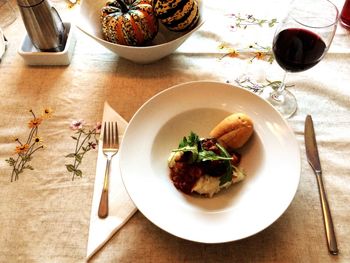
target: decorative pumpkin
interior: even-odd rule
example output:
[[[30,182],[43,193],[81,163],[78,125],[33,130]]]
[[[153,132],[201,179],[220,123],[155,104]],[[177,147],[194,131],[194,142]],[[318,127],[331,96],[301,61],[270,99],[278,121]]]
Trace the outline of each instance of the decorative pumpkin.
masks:
[[[188,30],[194,27],[197,23],[199,19],[199,9],[198,4],[196,0],[155,0],[154,8],[156,15],[160,20],[169,30],[176,31],[183,31]]]
[[[104,38],[107,41],[119,44],[133,46],[141,46],[154,39],[158,32],[159,27],[158,22],[153,10],[152,0],[114,0],[107,3],[101,10],[101,16],[102,30]]]

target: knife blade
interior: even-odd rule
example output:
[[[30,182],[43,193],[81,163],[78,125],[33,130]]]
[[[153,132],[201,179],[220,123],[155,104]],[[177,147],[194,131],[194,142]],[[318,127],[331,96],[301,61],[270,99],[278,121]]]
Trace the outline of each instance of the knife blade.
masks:
[[[305,122],[305,127],[304,134],[306,153],[308,161],[314,172],[316,176],[320,198],[325,229],[327,241],[328,248],[329,252],[333,255],[337,255],[339,251],[338,248],[335,234],[334,227],[328,202],[322,178],[322,172],[317,145],[313,122],[311,115],[307,115]]]

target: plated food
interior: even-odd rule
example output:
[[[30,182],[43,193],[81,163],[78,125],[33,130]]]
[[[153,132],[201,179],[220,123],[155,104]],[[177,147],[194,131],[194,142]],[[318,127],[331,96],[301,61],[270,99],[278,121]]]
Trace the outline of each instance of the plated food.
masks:
[[[206,81],[196,81],[176,85],[157,94],[149,100],[137,111],[128,124],[119,152],[121,175],[128,194],[140,212],[158,227],[178,237],[197,242],[208,243],[218,243],[234,241],[253,235],[266,228],[278,219],[289,206],[296,192],[300,178],[301,162],[300,152],[297,140],[287,121],[267,102],[257,95],[247,90],[225,83]],[[209,137],[212,129],[233,112],[243,112],[254,120],[254,131],[248,142],[237,150],[242,156],[239,166],[248,174],[243,181],[209,198],[200,198],[195,195],[184,194],[175,188],[169,176],[168,156],[184,135],[188,136],[192,130],[202,137]]]
[[[253,123],[250,117],[243,113],[236,113],[227,117],[217,125],[214,128],[210,133],[211,137],[205,138],[201,138],[192,131],[188,137],[184,137],[180,142],[178,148],[173,149],[168,159],[168,166],[170,169],[170,177],[175,187],[179,190],[186,194],[191,194],[196,193],[204,196],[211,197],[219,191],[243,180],[246,176],[243,170],[238,167],[242,156],[236,150],[244,146],[253,133]]]

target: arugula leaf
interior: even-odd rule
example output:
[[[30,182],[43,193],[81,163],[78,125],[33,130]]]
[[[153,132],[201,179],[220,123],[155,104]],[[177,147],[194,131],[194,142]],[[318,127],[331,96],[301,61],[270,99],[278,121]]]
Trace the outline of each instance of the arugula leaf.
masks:
[[[232,172],[230,175],[229,170],[228,168],[227,171],[224,175],[223,174],[220,178],[220,184],[219,184],[220,186],[223,185],[228,182],[232,180],[233,177]]]
[[[225,160],[232,160],[232,157],[225,157],[218,155],[212,151],[202,150],[199,152],[198,159],[200,161],[208,161]]]
[[[217,154],[216,155],[213,151],[209,151],[203,150],[199,152],[199,161],[208,161],[219,160]]]
[[[233,174],[233,166],[230,161],[227,161],[226,172],[225,174],[220,177],[220,185],[222,185],[232,180]],[[224,147],[217,143],[216,146],[218,147],[225,157],[230,157],[231,160],[232,158],[229,153],[228,153]]]
[[[190,152],[192,153],[190,162],[197,162],[198,156],[199,154],[198,145],[200,141],[198,135],[191,131],[190,135],[187,137],[183,137],[183,139],[181,140],[177,149],[171,150],[174,152]]]
[[[186,138],[187,137],[183,137],[182,141],[180,141],[178,148],[183,148],[187,146],[191,146],[191,147],[195,146],[197,147],[199,142],[200,142],[198,135],[191,131],[190,135]]]
[[[199,153],[198,152],[198,147],[196,146],[184,146],[184,147],[172,150],[172,152],[181,152],[186,153],[184,152],[189,152],[193,153],[191,155],[191,160],[189,160],[189,163],[192,163],[197,161]]]

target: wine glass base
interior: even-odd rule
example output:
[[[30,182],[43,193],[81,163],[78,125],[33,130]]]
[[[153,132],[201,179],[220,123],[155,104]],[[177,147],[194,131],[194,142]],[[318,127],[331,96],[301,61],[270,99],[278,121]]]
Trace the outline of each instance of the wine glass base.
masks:
[[[266,100],[276,109],[281,113],[284,118],[289,118],[296,112],[297,108],[297,102],[295,96],[289,91],[285,89],[280,93],[280,94],[276,91],[269,87],[266,87],[261,94],[261,98],[262,97]]]

